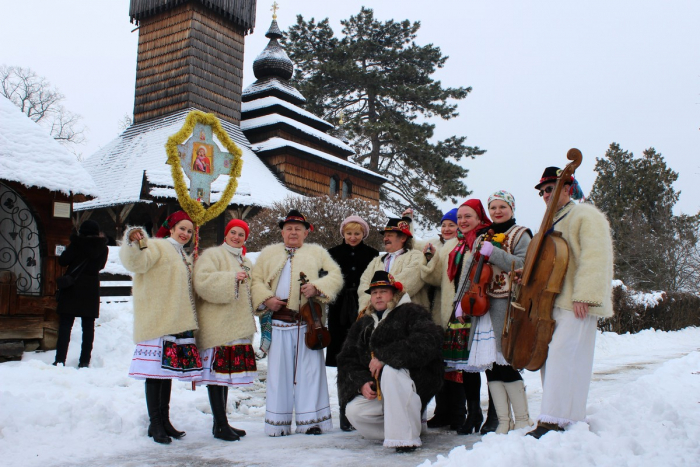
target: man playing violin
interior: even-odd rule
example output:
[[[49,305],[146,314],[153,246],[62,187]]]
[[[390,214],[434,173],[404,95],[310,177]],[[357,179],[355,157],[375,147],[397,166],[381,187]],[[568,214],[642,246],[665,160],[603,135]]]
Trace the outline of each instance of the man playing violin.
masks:
[[[433,322],[429,311],[423,306],[411,303],[407,294],[403,293],[403,285],[385,271],[376,271],[365,293],[370,296],[370,304],[360,319],[351,327],[342,349],[337,357],[339,400],[349,401],[346,410],[346,417],[362,436],[368,439],[383,440],[384,447],[394,447],[400,453],[414,450],[421,445],[420,433],[423,426],[422,416],[428,403],[441,387],[443,376],[442,349],[443,329]]]
[[[546,203],[556,203],[557,210],[553,222],[553,229],[561,233],[563,239],[568,243],[569,261],[562,289],[555,301],[552,316],[556,323],[546,362],[541,371],[543,391],[541,410],[537,428],[527,434],[538,439],[549,431],[561,431],[570,424],[585,420],[587,399],[592,373],[597,323],[598,319],[613,316],[611,293],[613,273],[613,250],[609,224],[605,216],[590,203],[577,204],[572,200],[583,198],[583,193],[573,177],[566,181],[558,199],[554,199],[553,192],[561,170],[556,167],[547,167],[535,188]]]
[[[266,247],[261,252],[252,270],[252,302],[262,320],[271,316],[272,329],[268,355],[268,370],[265,425],[265,433],[271,436],[283,436],[291,433],[291,424],[295,412],[296,433],[319,434],[332,429],[331,414],[323,350],[310,350],[305,344],[306,323],[300,320],[299,311],[311,298],[321,303],[332,302],[342,287],[343,281],[340,269],[324,248],[318,245],[305,243],[312,226],[298,210],[291,210],[284,220],[279,221],[283,242]],[[308,277],[309,283],[300,286],[300,271]]]

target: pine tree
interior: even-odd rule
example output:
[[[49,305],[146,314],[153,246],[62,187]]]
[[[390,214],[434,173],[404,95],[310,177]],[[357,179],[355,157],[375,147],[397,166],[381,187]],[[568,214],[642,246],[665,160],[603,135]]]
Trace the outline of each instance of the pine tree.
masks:
[[[327,19],[305,21],[301,15],[285,35],[283,42],[290,57],[296,66],[295,81],[308,100],[307,109],[337,123],[344,114],[344,128],[356,151],[355,162],[388,177],[390,181],[383,186],[381,197],[383,205],[398,214],[409,204],[416,209],[426,223],[439,221],[441,215],[436,203],[436,199],[456,201],[470,194],[464,181],[468,171],[457,162],[483,154],[484,150],[466,145],[466,136],[454,136],[433,143],[435,125],[425,120],[436,117],[447,120],[457,116],[457,105],[452,101],[464,99],[471,91],[471,87],[445,88],[431,77],[436,70],[444,66],[448,57],[442,55],[440,48],[432,45],[419,46],[414,42],[421,23],[405,20],[400,22],[375,20],[373,10],[363,7],[358,15],[342,21],[342,37],[336,37]]]
[[[595,170],[598,174],[589,199],[608,216],[610,223],[615,249],[615,276],[631,287],[669,291],[690,290],[698,285],[697,255],[699,216],[674,216],[672,210],[680,195],[672,186],[679,174],[668,167],[662,155],[653,148],[646,149],[641,158],[635,158],[632,153],[624,150],[616,143],[612,143],[603,158],[597,158]]]

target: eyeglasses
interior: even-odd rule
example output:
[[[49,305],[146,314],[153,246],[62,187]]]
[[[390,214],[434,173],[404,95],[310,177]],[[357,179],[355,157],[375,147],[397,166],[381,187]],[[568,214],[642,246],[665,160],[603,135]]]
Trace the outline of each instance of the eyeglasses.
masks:
[[[545,193],[549,194],[553,191],[555,187],[550,185],[551,186],[549,186],[542,190],[539,190],[539,196],[542,197]]]

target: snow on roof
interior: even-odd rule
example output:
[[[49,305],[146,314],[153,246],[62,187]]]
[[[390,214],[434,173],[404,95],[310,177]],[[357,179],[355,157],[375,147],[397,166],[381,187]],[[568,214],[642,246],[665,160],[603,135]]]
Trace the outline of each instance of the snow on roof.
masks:
[[[354,154],[355,151],[339,139],[325,133],[288,117],[277,114],[270,114],[242,121],[241,128],[244,132],[253,129],[273,125],[279,123],[285,123],[319,140],[341,149],[350,154]]]
[[[330,129],[335,128],[335,126],[310,112],[307,111],[293,104],[274,96],[269,96],[242,103],[242,112],[248,112],[264,108],[271,107],[275,105],[279,105],[291,110],[296,113],[302,116],[321,123]]]
[[[144,174],[152,186],[150,194],[156,197],[176,198],[171,175],[171,167],[166,164],[167,156],[165,149],[166,140],[182,127],[189,111],[194,109],[187,109],[167,116],[133,125],[108,145],[97,152],[84,163],[85,168],[92,175],[103,194],[96,199],[74,205],[76,210],[84,210],[115,205],[144,202],[141,198],[142,183]],[[237,191],[230,204],[266,206],[273,202],[293,194],[279,181],[250,148],[250,144],[237,125],[221,120],[222,126],[232,140],[243,150],[243,167]],[[228,175],[220,175],[212,185],[212,202],[218,201],[229,179]],[[185,176],[185,181],[189,186],[189,181]]]
[[[300,100],[302,102],[306,102],[305,97],[295,88],[277,77],[271,77],[256,81],[244,90],[242,96],[254,95],[257,94],[274,89],[289,95],[296,99]]]
[[[349,168],[352,170],[371,175],[384,180],[388,179],[377,173],[351,162],[332,155],[304,145],[278,137],[274,137],[267,140],[253,144],[253,150],[257,152],[267,151],[283,147],[291,147],[315,156]]]
[[[51,137],[47,131],[27,116],[7,98],[0,96],[0,178],[21,183],[28,187],[39,187],[68,194],[77,193],[88,195],[97,195],[98,191],[94,181],[72,153]]]

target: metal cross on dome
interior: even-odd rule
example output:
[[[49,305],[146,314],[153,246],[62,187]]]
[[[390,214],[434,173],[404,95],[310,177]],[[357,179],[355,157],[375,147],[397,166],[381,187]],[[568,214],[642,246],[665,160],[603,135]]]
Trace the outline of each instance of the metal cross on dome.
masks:
[[[192,137],[185,143],[178,146],[182,169],[190,181],[190,195],[193,199],[197,199],[206,204],[210,204],[211,184],[221,175],[228,175],[230,171],[233,155],[220,150],[218,145],[213,138],[212,126],[196,123]]]

